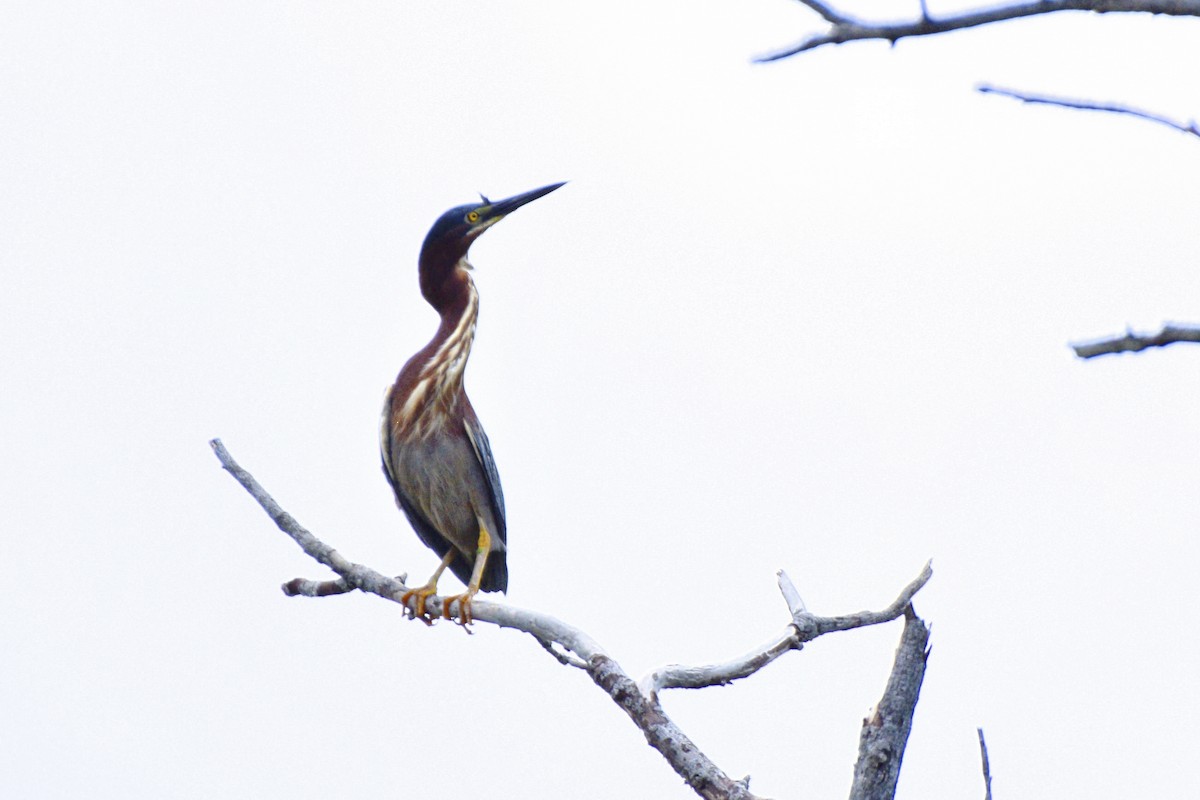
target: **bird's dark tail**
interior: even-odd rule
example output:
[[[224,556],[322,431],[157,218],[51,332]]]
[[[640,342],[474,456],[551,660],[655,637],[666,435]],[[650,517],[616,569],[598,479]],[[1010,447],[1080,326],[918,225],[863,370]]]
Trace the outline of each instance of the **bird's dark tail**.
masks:
[[[490,551],[480,582],[480,592],[507,592],[508,576],[505,550]],[[459,553],[451,563],[450,568],[454,575],[465,585],[469,583],[474,565]]]
[[[508,574],[506,560],[506,554],[504,550],[490,552],[481,580],[480,588],[481,592],[506,592],[508,583]]]

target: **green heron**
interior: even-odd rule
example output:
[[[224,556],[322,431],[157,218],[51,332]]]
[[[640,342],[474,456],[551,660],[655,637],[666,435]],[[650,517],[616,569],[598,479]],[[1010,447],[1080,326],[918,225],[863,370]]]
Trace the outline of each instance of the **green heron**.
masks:
[[[405,606],[414,595],[417,599],[415,616],[431,623],[425,612],[426,598],[436,594],[438,580],[447,567],[468,587],[463,594],[443,598],[442,615],[449,620],[451,603],[458,601],[460,621],[465,625],[471,621],[470,603],[476,592],[507,591],[505,506],[499,476],[487,437],[464,390],[463,376],[474,338],[479,300],[467,259],[468,248],[484,231],[514,210],[563,186],[558,183],[494,202],[482,196],[482,202],[458,206],[444,213],[433,225],[423,243],[419,259],[419,280],[423,297],[440,314],[440,325],[432,340],[406,362],[386,396],[381,425],[382,464],[398,503],[422,542],[441,557],[441,563],[425,585],[405,593],[400,600]]]

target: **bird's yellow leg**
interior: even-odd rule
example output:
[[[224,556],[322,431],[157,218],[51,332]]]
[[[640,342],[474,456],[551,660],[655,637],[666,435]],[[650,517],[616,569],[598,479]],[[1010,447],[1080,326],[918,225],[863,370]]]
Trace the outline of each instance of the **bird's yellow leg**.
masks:
[[[453,601],[459,601],[459,617],[461,624],[465,626],[471,623],[471,602],[474,595],[478,593],[482,577],[491,548],[491,537],[485,526],[481,523],[474,566],[466,593],[443,598],[442,611],[444,618],[450,619],[450,607]]]
[[[420,618],[428,624],[432,624],[432,620],[425,615],[425,604],[428,597],[436,594],[437,584],[442,574],[454,558],[455,552],[452,548],[446,555],[434,573],[424,586],[406,591],[400,598],[401,604],[407,607],[408,601],[414,596],[418,597],[416,609],[413,613],[414,618]]]

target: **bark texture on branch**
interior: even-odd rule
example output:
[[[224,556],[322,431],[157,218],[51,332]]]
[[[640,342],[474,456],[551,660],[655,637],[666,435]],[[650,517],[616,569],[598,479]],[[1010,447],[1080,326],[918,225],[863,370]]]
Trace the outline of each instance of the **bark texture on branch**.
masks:
[[[851,800],[889,800],[894,797],[906,744],[911,730],[913,716],[923,680],[928,656],[929,630],[910,605],[905,611],[905,626],[897,652],[893,669],[883,696],[874,712],[864,723],[860,738],[859,758],[856,764]]]
[[[587,670],[593,680],[630,718],[642,731],[650,745],[664,755],[689,786],[707,800],[726,798],[733,800],[750,800],[754,798],[745,783],[733,780],[718,770],[714,772],[708,759],[665,713],[657,701],[644,695],[633,680],[628,677],[612,659],[606,656],[597,656],[589,662]]]

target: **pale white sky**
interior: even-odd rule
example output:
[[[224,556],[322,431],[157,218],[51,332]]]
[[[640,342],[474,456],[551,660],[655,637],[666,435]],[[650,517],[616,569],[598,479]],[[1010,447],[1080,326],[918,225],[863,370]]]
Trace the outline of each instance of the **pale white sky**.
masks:
[[[916,604],[933,628],[934,651],[901,780],[901,799],[980,796],[976,725],[989,735],[997,797],[1190,797],[1200,652],[1190,608],[1197,565],[1198,353],[1185,347],[1081,364],[1066,342],[1200,316],[1195,202],[1200,144],[1138,121],[1024,106],[972,92],[976,82],[1133,103],[1184,119],[1200,113],[1194,21],[1065,15],[928,40],[831,48],[765,67],[749,59],[818,29],[816,16],[786,2],[6,4],[0,11],[0,366],[0,554],[7,569],[0,610],[0,793],[3,797],[274,798],[362,796],[692,797],[684,785],[583,673],[558,666],[528,638],[482,626],[475,635],[403,621],[395,607],[373,598],[285,599],[277,587],[292,576],[323,577],[219,468],[206,442],[217,435],[297,518],[352,559],[423,578],[436,564],[395,507],[377,462],[377,419],[384,386],[436,327],[416,288],[416,252],[427,228],[446,207],[569,179],[569,185],[493,228],[472,251],[483,305],[467,384],[496,452],[510,512],[510,600],[584,626],[636,677],[660,663],[723,660],[778,633],[787,620],[773,572],[785,567],[818,614],[885,606],[931,557],[936,575]],[[719,765],[766,797],[841,797],[848,789],[860,722],[882,691],[900,626],[827,637],[734,687],[663,695],[666,709]]]

